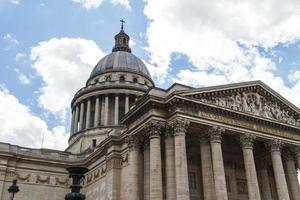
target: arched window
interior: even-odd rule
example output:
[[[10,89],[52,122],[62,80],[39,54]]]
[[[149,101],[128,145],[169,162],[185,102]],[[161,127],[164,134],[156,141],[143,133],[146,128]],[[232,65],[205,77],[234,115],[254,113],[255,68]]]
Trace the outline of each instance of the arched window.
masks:
[[[124,75],[120,76],[120,82],[124,82],[125,81],[125,77],[123,76]]]
[[[111,81],[111,76],[109,75],[105,77],[106,82],[107,81]]]
[[[138,81],[138,79],[137,78],[133,78],[133,83],[137,83]]]

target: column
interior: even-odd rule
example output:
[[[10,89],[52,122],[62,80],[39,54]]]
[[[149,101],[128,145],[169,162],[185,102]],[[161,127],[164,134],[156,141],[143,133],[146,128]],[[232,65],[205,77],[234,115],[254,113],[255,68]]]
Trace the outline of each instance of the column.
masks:
[[[100,111],[101,109],[100,118],[100,124],[103,125],[104,125],[105,113],[104,114],[105,106],[105,95],[103,95],[99,98],[100,102],[100,108],[101,106]]]
[[[169,127],[166,131],[165,138],[165,163],[166,183],[166,200],[175,200],[176,198],[176,186],[175,167],[175,155],[174,142],[174,138],[172,130]]]
[[[75,134],[78,130],[78,126],[79,114],[79,109],[78,105],[76,105],[75,116],[74,128],[74,132]]]
[[[211,149],[208,136],[205,134],[201,134],[200,138],[200,146],[201,162],[202,176],[203,182],[203,186],[204,200],[215,200],[215,194],[213,176],[213,170],[211,153]]]
[[[212,159],[213,167],[214,181],[216,196],[216,200],[227,200],[228,198],[226,184],[224,167],[222,151],[221,145],[222,135],[225,131],[221,128],[219,127],[213,127],[209,129],[210,143],[211,143]]]
[[[74,132],[75,124],[75,111],[76,110],[72,109],[72,116],[71,129],[70,133],[71,131],[71,136]]]
[[[299,169],[300,167],[300,146],[297,147],[293,149],[293,150],[296,156],[296,161],[298,165]]]
[[[140,177],[139,170],[139,165],[141,165],[140,160],[140,147],[138,138],[134,136],[130,136],[128,141],[129,153],[129,165],[130,169],[129,172],[128,179],[127,179],[129,187],[128,194],[128,199],[133,200],[140,200],[139,191],[140,193],[139,186],[139,175]]]
[[[296,170],[294,158],[292,154],[288,151],[287,151],[284,156],[285,158],[286,170],[289,183],[291,195],[293,200],[300,200],[300,191],[299,184],[297,176],[297,170]]]
[[[129,96],[127,93],[125,96],[125,115],[129,110]]]
[[[79,126],[79,130],[80,132],[83,128],[83,124],[84,110],[84,102],[81,102],[80,111],[80,115]]]
[[[99,109],[100,111],[99,106],[99,96],[97,96],[95,101],[95,105],[94,120],[94,127],[98,127],[99,123]]]
[[[176,199],[179,200],[189,200],[190,198],[189,190],[188,173],[187,163],[186,146],[186,129],[189,123],[188,121],[182,118],[177,118],[171,122],[172,125],[174,130],[174,134],[175,156],[175,161],[176,183]]]
[[[146,138],[145,142],[144,143],[144,200],[150,200],[150,153],[149,142],[149,138]]]
[[[91,108],[91,99],[89,98],[87,102],[87,106],[86,117],[86,124],[85,128],[87,129],[90,128],[90,122]]]
[[[278,199],[283,200],[290,200],[287,184],[283,167],[281,155],[281,150],[282,144],[281,140],[275,139],[274,140],[267,143],[266,145],[269,149],[271,153],[272,164],[275,178],[276,186],[278,197]]]
[[[249,200],[259,200],[261,199],[260,194],[256,170],[254,157],[253,152],[253,144],[255,137],[255,135],[251,134],[245,134],[240,137],[240,141],[243,153],[245,169],[246,176],[248,189],[248,196]]]
[[[149,132],[150,146],[150,200],[163,200],[162,179],[161,156],[161,130],[163,126],[162,122],[156,121],[157,120],[152,120],[146,124],[146,128]]]
[[[104,112],[103,110],[104,114],[104,126],[107,126],[108,125],[109,115],[109,96],[107,95],[105,95],[105,99]]]
[[[114,120],[114,124],[117,125],[119,124],[119,97],[117,93],[115,96],[115,107]]]
[[[260,163],[261,163],[260,166],[261,166],[259,171],[261,180],[261,184],[262,198],[264,200],[272,200],[272,195],[270,186],[268,170],[268,166],[265,158],[263,158]]]

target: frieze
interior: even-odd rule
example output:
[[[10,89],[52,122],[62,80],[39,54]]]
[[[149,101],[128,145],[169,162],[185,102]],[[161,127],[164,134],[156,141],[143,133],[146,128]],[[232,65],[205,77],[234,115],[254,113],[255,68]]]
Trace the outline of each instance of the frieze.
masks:
[[[51,175],[43,174],[45,175],[33,173],[27,172],[15,172],[14,175],[15,178],[19,181],[23,183],[40,184],[57,186],[64,187],[68,186],[69,182],[69,178],[66,176],[61,176]]]
[[[70,180],[66,177],[55,177],[55,185],[63,186],[67,186],[69,181]]]
[[[50,176],[48,175],[45,176],[41,175],[37,175],[36,178],[36,183],[49,184],[50,184]]]
[[[225,107],[237,111],[244,112],[263,117],[270,119],[275,120],[293,125],[300,126],[300,118],[299,114],[294,112],[282,105],[278,100],[272,99],[256,92],[248,92],[245,91],[241,92],[237,92],[233,94],[225,96],[220,96],[204,95],[196,98],[205,103],[214,104],[221,107]]]
[[[16,178],[21,181],[24,182],[29,182],[29,179],[31,174],[29,173],[24,173],[26,174],[22,173],[18,173],[17,171],[16,176]]]
[[[207,111],[199,110],[197,116],[199,117],[208,119],[213,121],[217,121],[223,123],[230,124],[236,126],[254,130],[257,131],[275,135],[277,136],[284,137],[292,139],[300,140],[300,138],[299,134],[294,134],[291,132],[287,130],[283,129],[279,129],[278,127],[270,126],[264,124],[254,123],[250,121],[241,119],[237,119],[236,117],[230,116],[215,112],[211,112]]]

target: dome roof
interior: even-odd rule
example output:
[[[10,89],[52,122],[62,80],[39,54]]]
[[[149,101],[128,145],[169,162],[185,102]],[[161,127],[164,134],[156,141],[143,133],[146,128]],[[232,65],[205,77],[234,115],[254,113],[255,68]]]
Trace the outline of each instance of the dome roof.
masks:
[[[152,79],[151,78],[150,74],[145,65],[140,59],[131,53],[124,51],[115,51],[117,52],[113,52],[106,56],[101,59],[94,68],[90,76],[91,77],[93,77],[97,75],[105,72],[116,71],[132,72],[140,74],[145,76],[150,79]]]

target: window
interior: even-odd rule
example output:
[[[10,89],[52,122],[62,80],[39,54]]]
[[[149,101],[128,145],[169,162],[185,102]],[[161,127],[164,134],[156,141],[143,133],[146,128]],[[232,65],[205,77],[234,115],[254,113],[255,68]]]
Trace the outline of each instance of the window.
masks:
[[[136,83],[138,82],[137,78],[133,78],[133,82]]]
[[[189,185],[190,189],[197,189],[196,182],[196,176],[195,172],[190,172],[188,173]]]
[[[106,82],[107,81],[111,81],[111,76],[109,75],[105,77]]]
[[[96,139],[93,139],[92,142],[92,147],[95,148],[96,146]]]
[[[124,75],[120,76],[120,82],[124,82],[125,81],[125,77],[123,76]]]
[[[237,185],[238,194],[247,194],[247,183],[245,179],[236,179]]]

